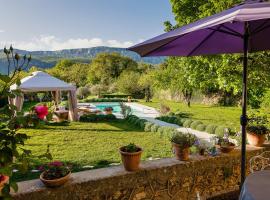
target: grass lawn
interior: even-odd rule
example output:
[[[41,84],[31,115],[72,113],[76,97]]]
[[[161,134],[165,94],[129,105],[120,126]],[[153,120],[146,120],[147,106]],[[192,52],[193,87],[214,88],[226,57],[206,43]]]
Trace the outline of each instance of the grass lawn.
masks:
[[[178,102],[168,101],[163,101],[161,102],[170,107],[172,112],[177,112],[177,111],[181,112],[185,114],[190,118],[195,120],[199,120],[205,123],[206,124],[212,124],[221,125],[232,128],[240,129],[240,122],[241,108],[239,107],[229,107],[215,106],[211,106],[199,104],[191,104],[191,105],[190,109],[186,104]],[[147,103],[143,101],[140,101],[142,104],[159,109],[161,101],[156,100],[152,100],[154,101]]]
[[[50,145],[50,150],[53,156],[54,160],[59,160],[70,163],[75,166],[73,171],[79,171],[84,169],[83,166],[90,165],[96,168],[107,166],[111,163],[120,163],[120,156],[118,150],[119,147],[130,143],[135,143],[144,149],[142,159],[146,160],[151,157],[155,158],[168,157],[172,157],[169,139],[164,137],[160,137],[160,135],[156,133],[149,133],[132,126],[123,120],[118,120],[113,122],[99,123],[87,123],[73,122],[68,126],[47,126],[42,129],[25,129],[21,131],[32,137],[27,142],[25,148],[32,150],[33,154],[39,155],[46,152],[47,145]],[[19,174],[17,172],[16,179],[19,180],[24,180],[38,177],[39,173],[29,173],[25,175]],[[40,165],[45,161],[36,160],[36,165]]]

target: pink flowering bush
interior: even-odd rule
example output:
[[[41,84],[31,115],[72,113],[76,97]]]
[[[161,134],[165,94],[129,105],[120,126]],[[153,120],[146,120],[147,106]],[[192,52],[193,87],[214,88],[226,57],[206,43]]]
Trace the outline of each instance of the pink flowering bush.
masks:
[[[42,106],[37,106],[35,107],[35,111],[37,115],[40,120],[44,120],[45,117],[49,114],[48,109],[49,108],[45,105],[40,105]]]
[[[53,162],[46,164],[48,165],[40,166],[39,169],[40,171],[44,171],[43,178],[47,180],[52,180],[61,178],[65,176],[70,173],[70,169],[69,168],[66,164],[59,161],[55,161]]]

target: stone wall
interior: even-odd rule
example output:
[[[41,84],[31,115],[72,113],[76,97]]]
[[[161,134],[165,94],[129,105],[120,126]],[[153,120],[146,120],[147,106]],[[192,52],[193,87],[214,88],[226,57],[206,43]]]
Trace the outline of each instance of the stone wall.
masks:
[[[208,157],[192,156],[189,162],[184,162],[171,158],[145,162],[141,166],[141,170],[136,172],[127,172],[120,166],[106,168],[74,173],[71,180],[65,185],[61,187],[52,189],[47,188],[38,180],[25,181],[19,183],[19,191],[13,195],[15,200],[46,200],[50,199],[57,200],[66,200],[75,199],[81,200],[85,199],[96,200],[127,200],[154,199],[158,200],[177,199],[183,200],[190,199],[195,199],[199,195],[203,200],[214,196],[233,191],[237,191],[239,187],[240,175],[240,151],[236,150],[229,154],[224,154],[214,157]],[[256,155],[262,152],[265,148],[248,148],[248,159],[252,156]]]

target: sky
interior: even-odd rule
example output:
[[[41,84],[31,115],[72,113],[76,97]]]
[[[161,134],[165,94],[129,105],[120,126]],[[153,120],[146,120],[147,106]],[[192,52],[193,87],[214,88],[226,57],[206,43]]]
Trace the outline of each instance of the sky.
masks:
[[[55,50],[75,48],[85,48],[97,46],[123,47],[125,48],[165,32],[163,22],[168,20],[174,23],[174,17],[171,11],[171,6],[168,0],[0,0],[0,48],[12,44],[15,48],[27,50]]]

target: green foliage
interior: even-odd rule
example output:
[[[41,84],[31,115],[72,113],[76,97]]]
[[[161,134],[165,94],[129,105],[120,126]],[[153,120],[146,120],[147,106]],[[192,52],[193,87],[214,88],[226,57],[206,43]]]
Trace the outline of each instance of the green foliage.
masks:
[[[139,152],[137,151],[142,150],[133,143],[131,143],[127,145],[122,147],[121,150],[125,152],[132,153]]]
[[[1,192],[4,198],[10,198],[10,188],[12,187],[16,192],[18,188],[16,182],[12,181],[13,175],[13,169],[18,169],[23,172],[27,170],[31,160],[32,156],[31,152],[23,147],[28,137],[27,135],[19,132],[20,128],[24,126],[28,123],[27,119],[22,112],[19,112],[15,106],[10,104],[7,104],[0,108],[0,133],[1,137],[0,144],[0,167],[1,165],[0,174],[5,175],[10,177],[10,182],[4,186]],[[12,45],[9,49],[4,48],[4,53],[6,54],[8,62],[8,75],[4,75],[0,74],[0,99],[14,98],[22,95],[20,91],[16,90],[12,91],[9,89],[12,84],[20,85],[20,81],[19,77],[21,71],[28,67],[31,60],[31,56],[27,57],[26,55],[22,57],[16,53],[14,54]],[[13,71],[10,75],[11,63],[15,64],[12,67]],[[50,156],[49,152],[43,156]]]
[[[80,119],[81,122],[96,122],[111,121],[116,120],[116,119],[115,115],[111,114],[105,115],[87,114],[80,117]]]
[[[89,64],[81,63],[77,63],[71,60],[70,60],[64,59],[66,60],[62,60],[58,61],[56,65],[52,68],[47,70],[48,73],[60,79],[69,83],[73,83],[77,85],[75,86],[79,86],[84,87],[87,83],[87,77],[90,66]]]
[[[116,83],[119,91],[124,93],[128,93],[135,97],[139,98],[143,96],[142,90],[143,92],[143,90],[138,83],[139,80],[141,75],[140,73],[132,71],[124,71],[120,76]]]
[[[170,140],[171,142],[176,144],[180,146],[180,148],[185,148],[193,146],[196,140],[196,136],[192,134],[189,133],[175,132],[171,138]]]
[[[255,112],[257,113],[252,113],[249,118],[247,127],[247,131],[250,133],[256,134],[259,135],[264,135],[269,133],[270,132],[268,126],[269,122],[267,116],[267,115],[262,112]]]
[[[189,119],[187,120],[183,123],[183,125],[185,128],[189,128],[191,124],[193,121]]]
[[[190,125],[191,130],[192,129],[196,129],[196,128],[199,124],[203,124],[202,123],[201,121],[193,121]]]
[[[123,71],[128,70],[135,70],[137,67],[137,63],[131,59],[127,57],[121,55],[117,53],[100,53],[92,60],[90,69],[88,75],[88,80],[91,84],[95,84],[99,83],[107,85],[111,84],[111,82],[113,82],[120,76]]]
[[[119,102],[121,109],[121,114],[123,115],[124,119],[128,118],[129,114],[130,116],[132,111],[131,108],[131,107],[127,105],[122,102]]]
[[[227,128],[223,126],[218,126],[215,130],[215,135],[219,136],[220,137],[224,137],[224,136],[227,132],[226,128],[227,130]]]
[[[207,126],[203,124],[199,124],[195,129],[199,131],[205,131],[206,127]]]
[[[242,67],[242,62],[241,55],[217,55],[215,56],[207,56],[182,58],[174,57],[169,58],[164,65],[157,74],[157,86],[161,86],[163,88],[168,88],[172,90],[177,90],[183,93],[185,98],[185,90],[191,91],[197,88],[202,93],[208,96],[214,94],[221,96],[221,105],[228,105],[235,104],[240,100],[242,84],[241,85]],[[195,1],[191,0],[171,0],[172,10],[175,16],[176,24],[174,27],[170,22],[165,22],[165,30],[168,31],[195,21],[208,16],[215,14],[231,7],[243,1],[240,0],[227,0],[229,1],[212,0],[208,1],[202,0]],[[269,67],[269,51],[250,54],[249,71],[249,85],[248,102],[252,107],[256,108],[260,105],[262,97],[267,88],[269,88],[270,80]]]
[[[155,124],[151,126],[151,132],[157,132],[160,126],[156,124]]]
[[[151,127],[155,125],[155,124],[150,122],[146,122],[145,125],[144,131],[149,132],[151,132]]]
[[[205,131],[210,134],[215,134],[215,129],[218,127],[215,125],[209,124],[208,126],[207,124]]]

